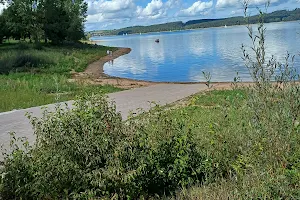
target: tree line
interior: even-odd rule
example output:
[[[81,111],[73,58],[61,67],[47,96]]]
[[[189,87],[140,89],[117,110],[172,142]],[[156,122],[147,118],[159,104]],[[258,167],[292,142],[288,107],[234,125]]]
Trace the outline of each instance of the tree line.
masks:
[[[3,10],[2,14],[0,14],[0,43],[2,43],[4,39],[12,38],[18,40],[27,38],[31,41],[38,42],[42,40],[56,44],[66,41],[77,41],[84,37],[84,23],[86,18],[87,4],[82,0],[0,0],[0,3],[7,5],[7,8]]]

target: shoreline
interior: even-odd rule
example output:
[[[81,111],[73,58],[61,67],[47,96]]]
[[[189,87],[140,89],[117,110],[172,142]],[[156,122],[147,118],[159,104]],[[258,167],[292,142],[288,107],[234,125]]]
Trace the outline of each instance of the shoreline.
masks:
[[[120,47],[111,54],[113,55],[108,55],[103,57],[96,61],[88,65],[84,72],[72,72],[72,79],[68,80],[71,82],[78,82],[86,84],[101,85],[111,85],[124,89],[128,89],[147,86],[158,84],[154,82],[136,80],[117,77],[110,76],[104,73],[104,64],[113,60],[119,57],[130,53],[132,49],[128,48],[122,48]]]
[[[102,85],[112,85],[124,89],[129,89],[148,86],[152,85],[161,84],[183,84],[181,85],[188,84],[206,84],[206,82],[159,82],[139,80],[127,78],[117,77],[108,75],[104,73],[104,64],[113,60],[119,57],[130,53],[132,49],[128,48],[124,48],[120,47],[110,55],[105,56],[94,62],[88,65],[85,71],[78,73],[72,72],[72,79],[68,80],[73,83],[74,81],[83,83],[87,84]],[[210,89],[230,89],[232,86],[232,82],[211,82],[212,88]],[[249,85],[253,84],[253,82],[242,82],[241,85]]]

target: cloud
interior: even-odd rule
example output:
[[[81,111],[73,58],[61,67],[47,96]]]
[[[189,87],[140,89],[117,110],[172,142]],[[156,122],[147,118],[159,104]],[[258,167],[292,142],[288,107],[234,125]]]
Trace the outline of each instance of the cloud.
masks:
[[[112,26],[115,24],[123,24],[126,22],[132,21],[134,23],[141,20],[160,20],[167,16],[167,11],[177,5],[179,5],[180,0],[169,0],[165,3],[161,0],[152,0],[144,7],[138,6],[135,4],[136,0],[85,0],[88,4],[87,20],[86,27],[96,27],[91,24],[101,24],[100,28],[104,28]]]
[[[3,11],[6,7],[7,9],[7,4],[6,3],[4,4],[0,3],[0,13],[1,15]]]
[[[193,5],[186,9],[181,10],[178,15],[179,16],[192,16],[203,15],[207,14],[207,13],[213,6],[213,1],[203,2],[200,0],[193,3]]]
[[[224,8],[232,6],[242,5],[241,4],[242,1],[240,0],[218,0],[216,4],[216,8]]]
[[[134,9],[135,7],[133,0],[114,0],[110,1],[102,0],[96,1],[98,0],[86,0],[86,1],[88,4],[88,15],[92,15],[100,13],[114,13],[119,12],[130,9]]]
[[[181,4],[181,0],[168,0],[165,5],[166,5],[167,8],[174,8],[180,5]]]
[[[119,21],[131,19],[133,17],[135,17],[131,14],[134,13],[136,9],[136,5],[135,5],[133,0],[114,0],[110,1],[102,0],[96,1],[98,0],[86,0],[87,4],[88,2],[87,23],[105,22],[110,21],[110,23],[113,21],[119,22]]]
[[[200,18],[203,16],[215,18],[219,18],[240,15],[242,12],[242,5],[243,0],[85,0],[88,4],[88,13],[86,27],[88,30],[92,29],[111,29],[137,25],[146,25],[169,22],[178,20],[189,20],[195,18]],[[289,9],[300,3],[300,0],[271,0],[271,7],[287,4]],[[254,8],[257,6],[264,5],[268,0],[250,0],[250,9]],[[0,9],[1,11],[1,4]]]
[[[151,19],[156,19],[161,17],[166,16],[167,11],[162,0],[152,0],[150,3],[149,2],[145,8],[143,8],[140,6],[137,7],[137,12],[136,10],[137,16],[140,19],[148,18]]]
[[[240,7],[242,6],[244,1],[242,0],[217,0],[216,7],[218,9],[226,8],[231,7]],[[250,6],[256,6],[265,5],[267,2],[267,0],[250,0],[249,3]],[[286,0],[270,0],[270,4],[273,5],[277,5],[286,2]]]

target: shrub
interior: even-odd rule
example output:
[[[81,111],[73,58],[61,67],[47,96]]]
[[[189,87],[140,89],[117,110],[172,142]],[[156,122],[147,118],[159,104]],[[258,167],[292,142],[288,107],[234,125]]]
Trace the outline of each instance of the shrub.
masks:
[[[135,121],[131,121],[128,127],[130,135],[126,139],[119,157],[120,161],[120,168],[125,170],[124,178],[125,194],[135,197],[142,197],[142,196],[167,194],[181,187],[197,183],[203,182],[206,177],[204,165],[203,165],[206,158],[204,153],[198,151],[197,144],[194,139],[194,133],[188,122],[186,115],[181,115],[175,118],[172,117],[172,112],[168,111],[164,111],[160,108],[156,107],[148,113],[142,119]]]
[[[8,73],[13,71],[24,72],[29,71],[35,68],[42,67],[46,65],[51,64],[51,61],[44,57],[37,54],[29,54],[21,52],[17,53],[18,54],[7,56],[9,57],[2,57],[0,60],[0,74],[8,74]]]
[[[158,194],[169,193],[180,187],[203,181],[205,177],[203,165],[204,156],[197,150],[190,127],[186,125],[185,118],[174,120],[168,114],[156,109],[149,113],[147,117],[140,121],[132,120],[124,124],[120,115],[116,110],[115,106],[108,103],[105,97],[101,96],[83,97],[76,102],[74,109],[62,109],[58,107],[54,112],[44,112],[42,119],[31,118],[37,139],[34,147],[29,151],[22,151],[18,148],[13,151],[11,155],[21,154],[21,156],[7,156],[4,163],[2,184],[0,193],[4,199],[15,198],[49,198],[53,199],[61,198],[106,197],[118,196],[120,198],[132,198],[152,196]],[[26,180],[26,182],[11,181],[19,179]],[[18,166],[23,173],[16,173]]]

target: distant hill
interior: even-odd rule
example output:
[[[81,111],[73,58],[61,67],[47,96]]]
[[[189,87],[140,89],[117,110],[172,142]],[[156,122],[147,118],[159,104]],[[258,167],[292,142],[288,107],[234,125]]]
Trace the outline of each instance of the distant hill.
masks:
[[[233,17],[220,19],[206,19],[192,20],[185,23],[181,21],[161,24],[152,25],[148,26],[135,26],[112,30],[96,31],[92,31],[88,32],[91,36],[110,35],[136,34],[137,33],[161,32],[166,31],[175,31],[179,30],[194,29],[214,27],[229,26],[238,25],[242,25],[246,24],[246,20],[242,15],[237,17]],[[300,20],[300,8],[295,8],[297,9],[291,11],[283,10],[275,11],[271,13],[266,14],[264,18],[265,22],[268,23],[274,22],[293,21]],[[258,22],[259,16],[255,15],[250,17],[249,20],[252,25]]]

